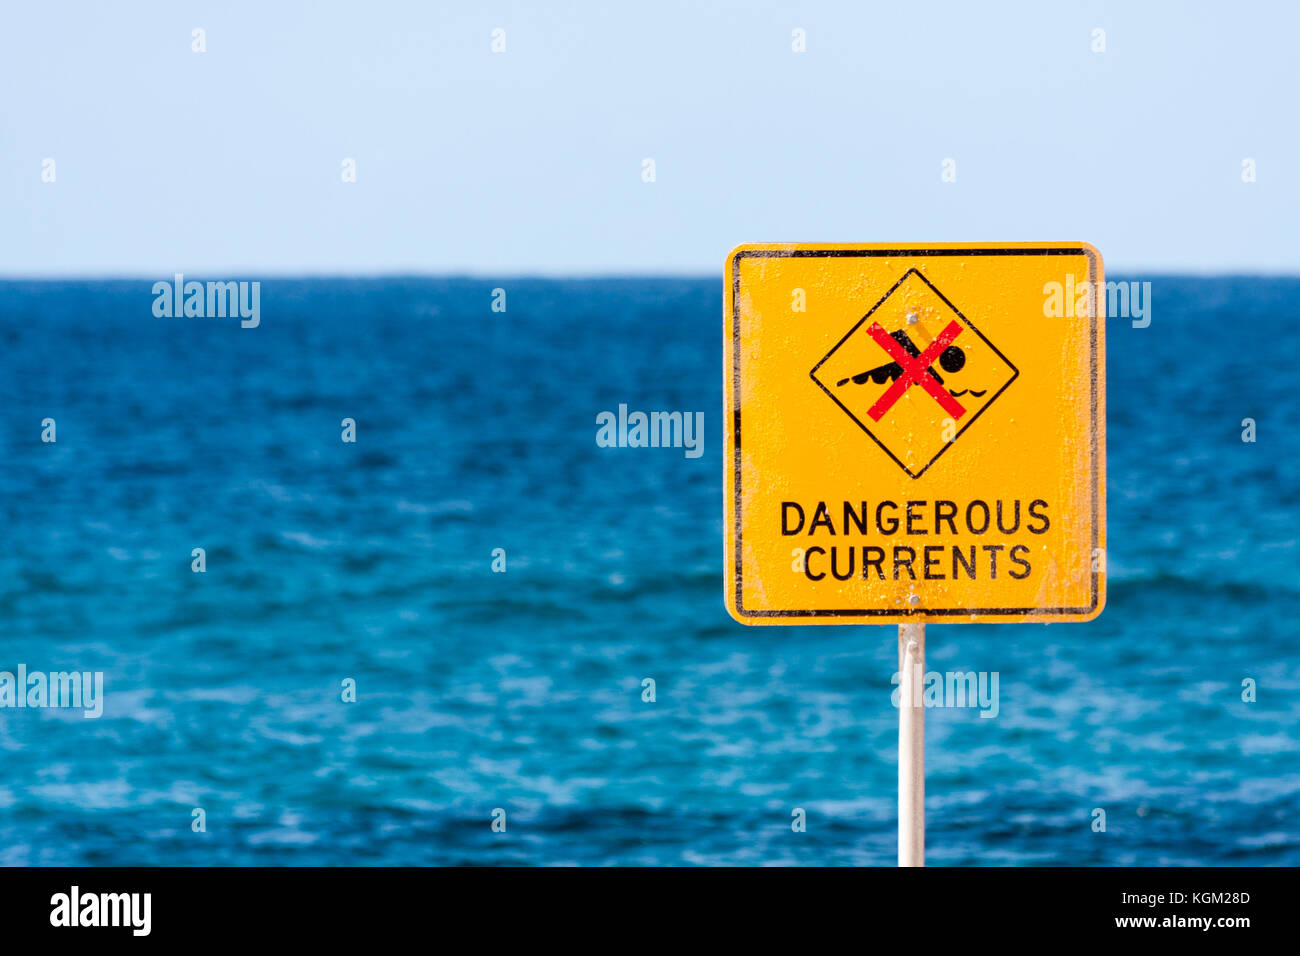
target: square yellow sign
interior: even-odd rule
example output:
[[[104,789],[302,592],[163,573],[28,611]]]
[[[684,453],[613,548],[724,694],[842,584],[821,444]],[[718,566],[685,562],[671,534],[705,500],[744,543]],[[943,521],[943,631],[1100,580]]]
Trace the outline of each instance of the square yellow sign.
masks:
[[[1089,620],[1099,614],[1105,602],[1105,447],[1104,274],[1099,252],[1085,243],[922,244],[760,244],[740,246],[728,257],[725,300],[724,419],[732,424],[725,445],[726,604],[734,618],[748,624]]]

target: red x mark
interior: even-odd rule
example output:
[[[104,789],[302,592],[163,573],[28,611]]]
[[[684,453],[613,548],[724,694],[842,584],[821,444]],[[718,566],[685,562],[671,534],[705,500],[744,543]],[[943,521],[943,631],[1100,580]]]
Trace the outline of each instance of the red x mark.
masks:
[[[891,357],[903,370],[901,375],[867,412],[872,420],[878,422],[896,401],[914,384],[920,384],[955,421],[963,416],[966,410],[943,388],[929,371],[930,366],[963,329],[956,321],[951,321],[935,339],[914,360],[901,345],[875,321],[867,332]]]

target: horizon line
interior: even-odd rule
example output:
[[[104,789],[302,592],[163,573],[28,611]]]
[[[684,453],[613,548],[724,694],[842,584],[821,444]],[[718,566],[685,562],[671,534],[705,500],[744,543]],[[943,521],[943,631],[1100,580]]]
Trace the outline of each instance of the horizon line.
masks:
[[[715,272],[695,271],[668,272],[603,271],[543,272],[519,271],[484,272],[480,271],[445,271],[387,270],[350,272],[258,270],[200,270],[191,274],[182,269],[181,275],[203,276],[203,281],[230,281],[232,277],[244,276],[246,281],[278,280],[295,281],[358,280],[374,281],[400,279],[490,281],[515,280],[564,281],[630,281],[641,280],[713,281],[725,276],[725,266]],[[0,283],[26,282],[43,283],[74,282],[144,282],[171,281],[177,273],[172,271],[163,274],[158,272],[134,272],[0,273]],[[1300,279],[1300,271],[1184,270],[1162,268],[1153,270],[1106,269],[1110,277],[1181,278],[1225,279],[1232,278],[1276,279]]]

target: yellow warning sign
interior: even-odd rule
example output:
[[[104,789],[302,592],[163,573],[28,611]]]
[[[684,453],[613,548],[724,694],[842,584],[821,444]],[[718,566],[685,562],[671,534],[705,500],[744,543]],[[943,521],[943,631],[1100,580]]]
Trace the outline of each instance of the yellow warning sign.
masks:
[[[1088,620],[1100,613],[1105,601],[1105,469],[1104,282],[1101,256],[1084,243],[890,245],[769,244],[740,246],[728,258],[726,280],[724,413],[730,425],[725,451],[726,603],[734,618],[752,624]]]

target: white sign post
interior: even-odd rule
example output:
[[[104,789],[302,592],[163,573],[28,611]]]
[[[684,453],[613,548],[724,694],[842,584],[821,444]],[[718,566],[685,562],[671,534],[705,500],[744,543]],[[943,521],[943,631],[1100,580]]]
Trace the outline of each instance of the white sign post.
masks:
[[[924,841],[925,823],[924,800],[924,709],[921,688],[924,680],[925,662],[925,623],[899,624],[898,633],[898,649],[900,684],[899,707],[898,808],[898,866],[924,866]]]

